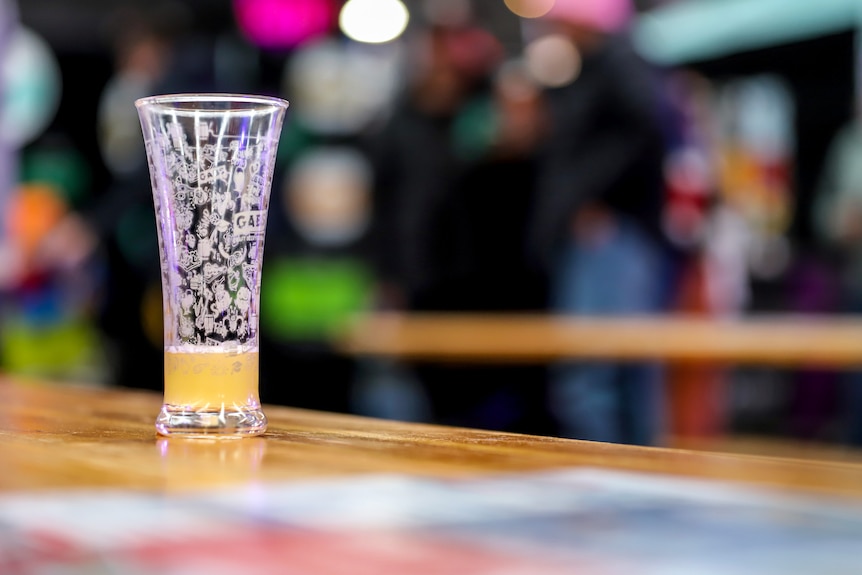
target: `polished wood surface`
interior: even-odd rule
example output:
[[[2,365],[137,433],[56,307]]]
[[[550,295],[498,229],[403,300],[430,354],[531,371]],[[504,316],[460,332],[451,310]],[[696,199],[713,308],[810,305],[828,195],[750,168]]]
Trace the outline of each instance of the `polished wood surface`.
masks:
[[[262,437],[231,440],[162,439],[154,434],[153,422],[162,398],[156,394],[123,390],[88,389],[11,379],[0,377],[0,492],[63,488],[104,487],[165,492],[192,490],[199,487],[387,472],[440,477],[464,476],[502,472],[583,466],[664,473],[862,497],[862,465],[850,462],[814,461],[618,445],[396,422],[270,406],[265,409],[271,421],[269,431]]]
[[[844,317],[769,316],[722,320],[682,316],[658,316],[603,318],[569,317],[540,315],[421,314],[380,313],[359,317],[347,327],[337,340],[340,350],[353,355],[387,356],[418,360],[481,362],[542,362],[564,359],[602,360],[663,360],[673,362],[703,362],[739,365],[748,364],[779,366],[815,366],[845,368],[862,365],[862,321]]]

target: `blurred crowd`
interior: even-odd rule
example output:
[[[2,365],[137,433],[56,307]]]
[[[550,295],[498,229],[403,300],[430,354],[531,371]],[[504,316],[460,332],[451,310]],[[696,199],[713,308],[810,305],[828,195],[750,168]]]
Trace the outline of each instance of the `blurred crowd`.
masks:
[[[115,10],[109,63],[97,97],[75,101],[75,110],[89,105],[97,157],[87,157],[75,135],[47,122],[39,135],[3,144],[0,167],[21,166],[4,192],[0,248],[0,370],[44,377],[159,390],[162,384],[162,330],[159,259],[149,179],[134,99],[150,94],[188,92],[251,92],[283,96],[291,102],[272,189],[261,303],[261,391],[263,402],[416,420],[619,442],[657,444],[668,434],[719,434],[733,424],[727,372],[714,368],[678,368],[653,364],[578,363],[501,368],[402,363],[346,357],[333,348],[332,337],[355,313],[374,310],[623,315],[681,312],[723,317],[766,307],[752,287],[781,281],[784,310],[810,312],[859,312],[862,221],[862,174],[853,158],[862,148],[862,133],[851,117],[827,156],[815,197],[817,259],[796,260],[789,234],[794,213],[794,108],[790,90],[777,76],[763,75],[717,82],[694,68],[660,68],[643,60],[629,34],[638,13],[630,0],[556,0],[539,18],[513,18],[520,39],[516,46],[486,28],[469,0],[412,2],[410,26],[401,38],[376,45],[353,41],[311,18],[308,29],[254,25],[277,15],[248,2],[234,2],[231,22],[222,29],[200,29],[194,9],[178,2]],[[842,422],[845,389],[835,373],[793,374],[796,395],[783,395],[784,431],[806,438],[862,441],[862,434]],[[0,43],[8,47],[18,18],[10,1],[0,17]],[[64,72],[63,98],[72,98],[75,74]]]

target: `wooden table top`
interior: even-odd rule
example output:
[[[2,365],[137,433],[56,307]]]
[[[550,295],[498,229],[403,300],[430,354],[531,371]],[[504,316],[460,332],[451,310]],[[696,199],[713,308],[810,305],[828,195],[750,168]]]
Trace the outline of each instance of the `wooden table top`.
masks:
[[[231,440],[168,439],[157,437],[152,426],[162,398],[157,394],[126,390],[87,389],[1,377],[0,384],[0,493],[56,488],[112,487],[145,492],[180,492],[210,486],[239,485],[254,481],[279,481],[388,472],[434,477],[460,477],[502,472],[584,466],[709,478],[789,489],[862,497],[862,464],[764,457],[618,445],[397,422],[271,406],[265,407],[270,421],[269,431],[262,437]]]
[[[773,315],[721,320],[700,317],[665,315],[634,317],[572,317],[520,314],[497,315],[440,313],[415,314],[381,313],[358,317],[336,340],[341,349],[349,354],[388,356],[410,359],[442,361],[542,362],[561,359],[654,360],[783,366],[816,366],[841,368],[862,366],[862,321],[850,317]]]

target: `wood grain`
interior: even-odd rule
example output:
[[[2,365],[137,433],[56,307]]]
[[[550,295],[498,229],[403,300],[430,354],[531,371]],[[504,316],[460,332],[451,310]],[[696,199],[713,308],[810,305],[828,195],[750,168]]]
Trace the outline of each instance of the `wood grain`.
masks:
[[[790,367],[797,366],[845,368],[862,366],[862,321],[846,317],[800,316],[766,316],[724,320],[682,316],[607,317],[599,318],[538,315],[425,314],[382,313],[358,317],[337,338],[337,346],[347,354],[387,356],[419,360],[481,362],[542,362],[565,359],[628,361],[633,360],[663,360],[671,362],[702,362],[739,365],[751,364]]]
[[[162,398],[155,394],[125,390],[98,390],[6,378],[0,380],[0,492],[97,486],[163,492],[194,490],[202,487],[387,472],[426,476],[447,477],[566,467],[598,467],[711,478],[769,486],[779,489],[796,489],[862,497],[862,465],[845,462],[813,461],[618,445],[397,422],[269,406],[265,409],[271,421],[270,430],[260,438],[228,440],[189,440],[159,438],[152,425]]]

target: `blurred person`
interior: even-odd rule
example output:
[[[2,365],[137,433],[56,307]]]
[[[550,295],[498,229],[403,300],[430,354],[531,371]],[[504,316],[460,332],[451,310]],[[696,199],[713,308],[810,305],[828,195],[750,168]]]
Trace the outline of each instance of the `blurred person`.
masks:
[[[464,259],[464,272],[458,276],[457,293],[449,303],[457,311],[492,313],[534,312],[545,309],[547,303],[545,279],[531,267],[526,256],[525,244],[529,207],[535,192],[537,154],[546,132],[545,106],[541,91],[520,59],[504,63],[493,75],[488,93],[474,98],[463,107],[454,121],[454,151],[464,166],[453,193],[466,225],[462,244],[458,247]],[[427,392],[438,418],[446,423],[536,434],[551,434],[554,430],[546,415],[545,394],[546,368],[541,365],[484,365],[480,366],[424,366],[422,373],[428,381]]]
[[[710,80],[694,70],[683,68],[671,71],[665,79],[668,107],[668,153],[664,161],[665,197],[663,228],[674,248],[674,294],[670,304],[673,312],[710,317],[720,317],[742,312],[747,296],[747,272],[744,244],[744,223],[734,216],[735,212],[722,206],[719,195],[718,174],[717,122],[714,86]],[[668,398],[667,429],[669,436],[685,438],[714,436],[724,432],[728,421],[727,371],[719,365],[698,363],[694,364],[673,364],[667,367],[666,381]]]
[[[134,104],[136,98],[154,94],[212,90],[212,64],[205,49],[186,51],[179,43],[188,41],[187,20],[176,3],[167,2],[153,6],[147,13],[120,11],[116,29],[120,30],[115,47],[115,76],[107,85],[99,110],[99,140],[105,162],[113,177],[107,189],[89,205],[63,219],[46,240],[42,253],[58,267],[75,267],[102,251],[107,262],[107,279],[99,319],[100,328],[107,338],[110,351],[110,381],[113,385],[159,390],[163,380],[163,345],[160,264],[151,187],[142,138]]]
[[[545,92],[549,107],[550,131],[539,169],[539,181],[530,231],[530,243],[535,259],[550,270],[553,313],[592,315],[643,314],[663,309],[665,250],[661,228],[663,139],[659,121],[658,87],[649,67],[634,53],[625,33],[634,10],[629,0],[559,0],[545,17],[546,24],[572,42],[581,56],[580,74],[570,84]],[[664,385],[660,366],[649,364],[618,364],[598,362],[590,364],[568,363],[556,366],[549,387],[550,410],[557,420],[560,435],[583,439],[653,445],[662,438]]]
[[[151,26],[139,25],[124,28],[124,32],[119,36],[115,48],[115,72],[103,91],[98,110],[99,145],[106,165],[112,173],[121,176],[133,173],[141,168],[146,158],[136,109],[133,104],[135,100],[150,95],[166,73],[169,54],[169,47],[167,38]]]
[[[814,229],[820,241],[836,255],[839,275],[839,311],[856,314],[862,313],[862,165],[858,162],[862,152],[862,117],[857,111],[857,116],[849,122],[835,135],[827,152],[817,189],[814,204]],[[862,446],[862,371],[852,371],[845,374],[843,427],[844,441],[854,446]]]
[[[168,68],[170,46],[168,36],[149,19],[139,19],[139,14],[131,13],[119,22],[122,32],[118,35],[114,48],[115,73],[106,85],[97,109],[97,123],[99,147],[105,164],[113,176],[114,186],[83,214],[72,213],[58,224],[55,231],[46,240],[43,250],[46,258],[51,258],[52,264],[64,267],[74,267],[87,258],[98,248],[101,241],[115,232],[128,206],[152,198],[148,183],[144,186],[139,184],[147,174],[144,144],[134,103],[136,99],[153,94],[164,77]],[[127,193],[126,186],[136,184],[134,193]]]
[[[534,197],[537,172],[537,154],[547,130],[545,103],[540,90],[523,61],[516,60],[505,63],[495,74],[489,95],[466,109],[456,120],[455,131],[465,135],[456,139],[456,152],[468,161],[458,193],[463,204],[468,228],[467,244],[463,248],[468,255],[468,270],[465,279],[464,307],[472,311],[533,311],[545,308],[546,302],[544,280],[529,263],[525,248],[529,208]]]
[[[373,229],[378,283],[377,305],[380,309],[425,312],[466,310],[477,300],[470,292],[471,265],[476,261],[469,249],[473,233],[468,195],[475,191],[476,207],[483,208],[482,190],[471,186],[495,172],[489,168],[480,175],[478,166],[487,156],[488,142],[484,140],[484,114],[479,112],[480,129],[467,117],[477,101],[487,97],[491,75],[503,56],[499,42],[486,31],[467,20],[429,25],[415,37],[408,84],[382,127],[370,136],[368,145],[374,168],[375,188]],[[474,372],[449,366],[414,365],[410,371],[388,364],[375,366],[370,370],[381,385],[361,384],[362,389],[383,392],[357,399],[366,414],[411,420],[423,415],[444,423],[498,428],[506,424],[509,399],[500,408],[486,409],[489,389]],[[484,220],[493,219],[494,206],[484,206]],[[505,201],[518,199],[516,190]],[[430,412],[425,402],[426,394],[431,399]],[[500,285],[490,295],[504,291]]]
[[[375,175],[377,248],[382,300],[384,307],[404,307],[416,310],[450,309],[458,295],[455,286],[458,276],[464,273],[465,263],[460,247],[465,244],[466,224],[455,191],[459,186],[466,162],[454,151],[454,122],[464,106],[487,81],[487,75],[499,57],[499,47],[489,35],[473,27],[432,26],[417,39],[409,84],[384,125],[369,141]]]

